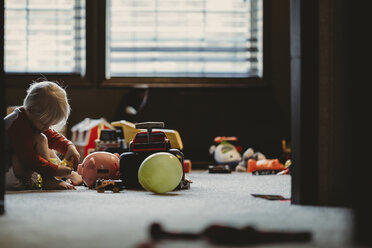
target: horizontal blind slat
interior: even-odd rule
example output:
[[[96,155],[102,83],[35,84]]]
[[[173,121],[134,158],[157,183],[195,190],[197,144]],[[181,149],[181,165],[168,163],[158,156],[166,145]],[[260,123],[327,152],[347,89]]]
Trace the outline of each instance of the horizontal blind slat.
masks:
[[[5,25],[4,40],[5,46],[4,62],[6,72],[35,72],[40,73],[44,72],[63,73],[85,73],[85,0],[6,0],[4,5],[5,9]]]
[[[112,0],[107,2],[109,7],[109,18],[107,66],[110,71],[110,76],[140,75],[147,76],[171,76],[188,75],[192,78],[196,75],[206,77],[220,75],[231,77],[253,76],[259,76],[262,72],[262,43],[262,11],[262,0],[192,0],[159,0],[155,1],[139,0]]]

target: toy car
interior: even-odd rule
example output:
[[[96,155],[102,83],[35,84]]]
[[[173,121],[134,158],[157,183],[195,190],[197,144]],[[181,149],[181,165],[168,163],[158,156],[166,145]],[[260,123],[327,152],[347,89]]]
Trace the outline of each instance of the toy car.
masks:
[[[118,193],[120,191],[124,189],[124,187],[122,181],[123,180],[111,180],[99,179],[96,181],[96,185],[95,187],[98,193],[104,193],[106,189],[107,190],[110,190],[114,192],[114,193]]]
[[[155,128],[164,128],[164,122],[145,122],[141,123],[136,123],[135,127],[139,129],[147,129],[147,131],[137,133],[133,139],[129,144],[129,151],[121,154],[120,159],[120,177],[126,188],[138,189],[142,188],[138,180],[138,171],[141,164],[149,155],[159,152],[168,152],[176,156],[180,161],[182,166],[184,167],[184,154],[178,149],[171,149],[171,145],[165,133],[165,132],[159,130],[153,131],[151,130]],[[190,181],[185,178],[185,168],[183,168],[183,176],[177,189],[190,189]]]
[[[231,173],[231,169],[229,165],[210,165],[208,166],[209,170],[209,173]]]

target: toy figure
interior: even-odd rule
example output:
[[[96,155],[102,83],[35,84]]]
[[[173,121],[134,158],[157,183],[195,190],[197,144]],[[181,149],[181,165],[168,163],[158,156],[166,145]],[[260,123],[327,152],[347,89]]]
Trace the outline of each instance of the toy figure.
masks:
[[[75,189],[74,185],[78,185],[82,183],[82,178],[70,168],[52,162],[51,158],[57,158],[56,151],[63,155],[68,160],[73,161],[74,166],[78,164],[80,157],[74,144],[58,132],[50,127],[58,125],[63,126],[67,119],[70,113],[70,108],[65,90],[55,82],[43,81],[44,82],[32,83],[28,89],[22,106],[16,109],[4,118],[5,125],[7,132],[7,152],[9,160],[6,169],[6,190],[18,190],[29,189],[28,185],[38,184],[39,173],[42,177],[42,185],[43,189]],[[72,184],[63,181],[56,178],[56,176],[63,177],[70,179]]]
[[[85,157],[82,163],[78,165],[78,172],[82,177],[87,187],[92,188],[95,186],[97,179],[113,179],[111,180],[119,179],[120,175],[119,168],[119,154],[113,154],[108,152],[100,151],[98,152],[94,152]]]
[[[238,165],[241,160],[241,155],[236,147],[229,142],[233,141],[237,141],[237,137],[231,137],[219,136],[214,139],[215,143],[220,143],[216,146],[212,145],[209,150],[210,154],[213,154],[215,162],[219,165],[228,165],[232,167],[234,167]]]
[[[231,137],[219,136],[214,139],[215,143],[219,143],[217,146],[213,145],[210,148],[209,152],[214,155],[214,159],[217,164],[216,170],[221,172],[218,168],[224,168],[220,166],[229,166],[232,170],[234,167],[236,172],[246,172],[248,165],[248,160],[253,159],[257,160],[266,159],[265,155],[259,152],[254,152],[253,148],[248,148],[243,154],[243,156],[240,154],[241,148],[240,146],[234,146],[231,142],[237,141],[237,137],[233,136]],[[209,168],[211,172],[214,170],[213,166]],[[223,170],[228,173],[229,169]]]

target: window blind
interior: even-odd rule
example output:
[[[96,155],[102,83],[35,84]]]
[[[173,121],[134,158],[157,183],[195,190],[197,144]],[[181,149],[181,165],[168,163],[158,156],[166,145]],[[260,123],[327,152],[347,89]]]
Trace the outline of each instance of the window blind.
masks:
[[[106,64],[108,77],[121,77],[125,76],[144,77],[241,77],[262,76],[263,65],[262,61],[263,9],[262,0],[109,0],[107,8],[107,39]]]
[[[5,0],[5,15],[4,44],[5,48],[4,61],[5,72],[26,73],[76,73],[85,74],[85,0]]]

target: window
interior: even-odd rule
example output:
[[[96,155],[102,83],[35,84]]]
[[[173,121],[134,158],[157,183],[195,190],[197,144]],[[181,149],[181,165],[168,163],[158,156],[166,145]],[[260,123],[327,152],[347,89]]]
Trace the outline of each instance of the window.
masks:
[[[262,76],[263,66],[262,61],[263,9],[261,0],[159,0],[152,1],[143,0],[107,0],[107,19],[106,77],[181,77],[242,78],[257,76]]]
[[[265,67],[268,63],[266,58],[264,64],[263,20],[264,0],[77,0],[5,0],[5,26],[4,64],[8,85],[21,85],[43,74],[49,79],[72,82],[76,85],[115,86],[139,86],[167,87],[232,86],[261,85]]]
[[[75,73],[83,75],[85,72],[85,0],[5,0],[5,28],[4,41],[5,45],[4,62],[4,68],[7,73]]]

